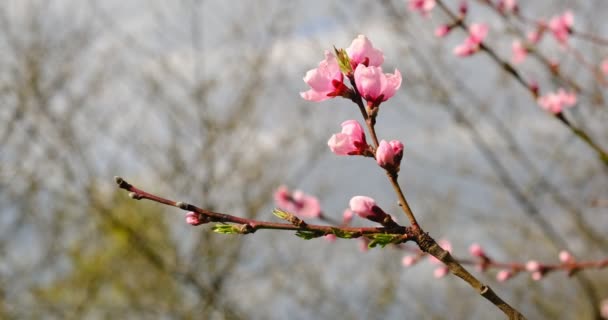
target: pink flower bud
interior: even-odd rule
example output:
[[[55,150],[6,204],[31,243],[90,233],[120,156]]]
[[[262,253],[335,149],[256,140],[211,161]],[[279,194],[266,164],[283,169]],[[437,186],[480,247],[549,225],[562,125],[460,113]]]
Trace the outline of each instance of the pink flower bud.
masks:
[[[349,225],[351,222],[353,218],[354,213],[349,209],[345,209],[343,213],[343,225]]]
[[[191,225],[196,226],[209,222],[207,220],[203,218],[200,214],[191,211],[186,214],[186,222]]]
[[[530,272],[536,272],[541,270],[542,268],[539,262],[534,260],[531,260],[526,263],[526,270]]]
[[[544,275],[544,273],[539,271],[535,271],[537,272],[532,272],[531,277],[534,281],[538,281],[542,279]]]
[[[451,30],[451,28],[447,25],[442,25],[438,27],[437,27],[434,32],[435,36],[441,38],[446,36]]]
[[[324,236],[324,238],[327,242],[332,243],[336,241],[337,237],[335,234],[328,234]]]
[[[466,0],[462,0],[459,5],[459,13],[461,17],[467,16],[466,15],[468,11],[468,4]]]
[[[608,319],[608,299],[605,299],[601,301],[600,306],[600,313],[603,318]]]
[[[514,40],[512,44],[512,59],[513,64],[518,64],[524,61],[527,56],[528,52],[527,48],[518,40]]]
[[[318,102],[342,95],[349,90],[343,83],[343,75],[339,67],[336,57],[330,51],[325,51],[325,60],[321,61],[317,68],[309,70],[303,79],[309,85],[311,89],[305,92],[300,92],[301,97],[307,100]]]
[[[559,260],[563,263],[567,264],[568,263],[572,263],[575,261],[573,256],[568,251],[562,250],[559,254]]]
[[[560,88],[557,93],[549,93],[537,99],[538,104],[544,109],[554,114],[561,113],[565,107],[571,107],[575,105],[577,101],[576,94],[567,92],[564,89]]]
[[[572,27],[574,19],[572,12],[568,10],[561,15],[555,16],[551,19],[548,26],[555,38],[560,44],[564,45],[567,43],[569,36],[572,31]]]
[[[497,273],[496,277],[497,281],[502,282],[504,282],[513,277],[513,273],[509,270],[501,270]]]
[[[475,53],[480,50],[480,45],[486,37],[488,32],[488,28],[486,24],[474,23],[469,28],[469,36],[466,38],[464,43],[454,48],[453,53],[458,56],[464,57],[469,56]]]
[[[408,267],[413,265],[417,262],[417,258],[415,256],[407,255],[403,257],[401,262],[404,267]]]
[[[359,35],[356,39],[354,39],[349,47],[345,49],[350,59],[353,70],[360,64],[364,64],[366,66],[372,66],[379,67],[384,61],[384,55],[382,51],[378,49],[374,48],[372,43],[367,37],[363,35]]]
[[[338,155],[362,155],[367,151],[369,147],[366,142],[365,134],[361,125],[355,120],[347,120],[341,124],[343,132],[332,135],[328,142],[328,146],[330,147],[331,151]]]
[[[383,73],[382,68],[373,66],[367,67],[360,63],[355,70],[354,75],[356,86],[360,94],[366,101],[374,103],[378,105],[394,96],[394,95],[401,85],[402,79],[400,72],[395,68],[395,74]]]
[[[399,168],[401,159],[403,155],[403,144],[397,140],[393,140],[389,143],[382,139],[377,149],[375,157],[378,164],[382,167],[389,170]]]
[[[517,0],[499,0],[498,4],[497,5],[498,9],[502,12],[516,12],[518,11],[518,7]]]
[[[448,274],[449,270],[447,267],[443,266],[441,267],[439,267],[434,270],[434,277],[438,279],[441,278],[445,277]]]
[[[353,196],[349,202],[350,210],[358,214],[360,217],[368,219],[381,218],[383,219],[386,214],[377,206],[375,200],[369,197],[365,196]]]
[[[433,0],[409,0],[409,10],[415,12],[419,12],[422,16],[427,17],[432,10],[435,6],[437,1]]]
[[[475,243],[474,243],[469,247],[469,251],[472,256],[481,258],[486,257],[486,255],[483,249],[479,244]]]

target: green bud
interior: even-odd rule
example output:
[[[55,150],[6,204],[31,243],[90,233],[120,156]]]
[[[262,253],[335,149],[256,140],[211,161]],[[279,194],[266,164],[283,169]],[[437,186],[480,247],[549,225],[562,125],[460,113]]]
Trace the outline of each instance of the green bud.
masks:
[[[352,68],[347,52],[343,49],[338,49],[334,47],[334,49],[341,72],[345,74],[351,73],[353,71]]]
[[[296,236],[297,236],[306,240],[308,240],[320,237],[323,234],[315,231],[305,231],[301,230],[296,232]]]
[[[217,233],[224,234],[238,234],[242,233],[239,227],[233,225],[219,224],[212,227],[213,231]]]
[[[284,211],[277,208],[274,208],[272,212],[275,216],[281,219],[286,220],[287,220],[289,216],[290,218],[290,214]]]
[[[400,235],[390,234],[375,234],[370,236],[371,241],[368,245],[369,248],[373,248],[379,245],[383,248],[387,245],[389,244],[398,242],[401,238],[401,236]]]
[[[332,228],[332,230],[333,234],[340,238],[349,239],[353,238],[357,233],[356,232],[352,232],[344,231],[338,228]]]

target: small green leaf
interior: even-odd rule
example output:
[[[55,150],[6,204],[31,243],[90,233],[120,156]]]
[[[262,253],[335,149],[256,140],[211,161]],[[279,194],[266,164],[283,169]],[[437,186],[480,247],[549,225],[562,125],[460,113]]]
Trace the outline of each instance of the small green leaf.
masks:
[[[334,47],[334,50],[336,54],[338,63],[340,68],[341,72],[345,74],[351,73],[353,71],[352,68],[350,60],[347,53],[344,49],[338,49]]]
[[[303,231],[301,230],[296,232],[296,236],[297,236],[306,240],[308,240],[316,238],[321,236],[322,234],[318,232],[314,231]]]
[[[219,224],[212,227],[213,231],[217,233],[224,234],[240,234],[241,230],[237,227],[233,225]]]
[[[333,234],[340,238],[349,239],[353,238],[357,233],[356,232],[352,232],[344,231],[338,228],[332,228],[332,230]]]
[[[369,248],[373,248],[379,245],[383,248],[387,245],[393,243],[394,243],[399,240],[401,236],[400,235],[388,234],[375,234],[371,236],[371,240],[369,244],[368,245]]]
[[[272,213],[277,217],[281,219],[286,220],[290,215],[290,214],[284,211],[277,208],[275,208]]]

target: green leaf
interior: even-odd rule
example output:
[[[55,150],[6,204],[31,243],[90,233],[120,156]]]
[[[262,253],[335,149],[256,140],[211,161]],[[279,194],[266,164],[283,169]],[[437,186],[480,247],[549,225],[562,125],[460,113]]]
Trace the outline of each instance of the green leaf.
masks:
[[[332,228],[332,230],[333,234],[340,238],[349,239],[353,238],[357,233],[356,232],[352,232],[344,231],[338,228]]]
[[[388,234],[375,234],[370,237],[371,239],[370,243],[368,245],[369,248],[373,248],[379,245],[383,248],[387,245],[393,243],[394,243],[400,239],[401,237],[400,235]]]
[[[238,227],[231,225],[222,224],[218,224],[213,227],[212,228],[213,231],[217,233],[224,234],[239,234],[242,232],[241,231]]]
[[[296,236],[297,236],[306,240],[308,240],[320,237],[322,234],[318,232],[314,231],[303,231],[301,230],[296,232]]]
[[[338,63],[341,71],[342,73],[347,74],[353,71],[352,68],[350,60],[347,53],[344,49],[338,49],[334,47],[334,50],[336,54]]]
[[[281,219],[285,220],[292,215],[288,214],[290,213],[284,211],[277,208],[275,208],[272,213],[277,217]]]

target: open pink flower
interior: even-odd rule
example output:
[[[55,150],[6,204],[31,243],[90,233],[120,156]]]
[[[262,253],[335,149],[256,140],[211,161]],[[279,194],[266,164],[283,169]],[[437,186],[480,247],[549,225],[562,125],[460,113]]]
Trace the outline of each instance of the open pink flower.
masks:
[[[432,10],[435,6],[437,1],[433,0],[409,0],[408,5],[409,5],[409,9],[410,11],[419,12],[422,16],[427,17]]]
[[[382,51],[378,49],[374,48],[372,43],[367,37],[363,35],[359,35],[356,39],[354,39],[349,47],[345,49],[350,59],[352,68],[355,69],[359,64],[363,64],[366,66],[374,66],[379,67],[384,61],[384,55]]]
[[[396,68],[394,74],[385,74],[381,67],[377,67],[371,66],[367,67],[360,63],[355,70],[354,75],[356,86],[360,94],[366,101],[371,102],[377,105],[393,97],[400,86],[402,81],[402,77],[399,71]]]
[[[365,134],[361,125],[355,120],[348,120],[341,123],[342,129],[341,133],[336,133],[329,139],[328,144],[332,152],[338,155],[362,155],[367,151],[369,147],[366,142]]]
[[[512,59],[511,59],[514,64],[518,64],[522,62],[526,59],[528,53],[528,49],[523,45],[521,41],[517,40],[514,40],[512,44]]]
[[[317,218],[321,216],[321,209],[319,201],[316,197],[305,194],[301,191],[297,190],[292,193],[291,194],[286,186],[281,186],[275,191],[274,196],[275,204],[280,208],[296,215],[302,218]]]
[[[377,149],[375,157],[378,164],[382,167],[386,169],[392,169],[399,168],[400,164],[403,154],[403,144],[397,140],[393,140],[387,143],[385,140],[381,140]]]
[[[540,106],[544,109],[554,114],[558,114],[562,112],[565,107],[571,107],[575,105],[577,101],[576,93],[567,93],[564,89],[560,88],[557,93],[549,93],[543,96],[539,97],[537,101]]]
[[[309,70],[303,79],[309,85],[311,89],[305,92],[300,92],[301,97],[307,100],[318,102],[326,100],[344,94],[348,89],[343,82],[343,75],[339,67],[336,57],[330,51],[325,51],[325,60],[320,62],[317,68]]]
[[[454,48],[453,52],[455,55],[463,57],[472,55],[478,51],[479,51],[480,45],[487,35],[488,31],[488,28],[486,24],[477,23],[473,24],[469,27],[469,35],[462,44]]]
[[[558,42],[563,45],[567,43],[569,36],[572,31],[572,27],[574,20],[572,12],[568,10],[561,15],[555,16],[551,19],[548,26],[551,31]]]

